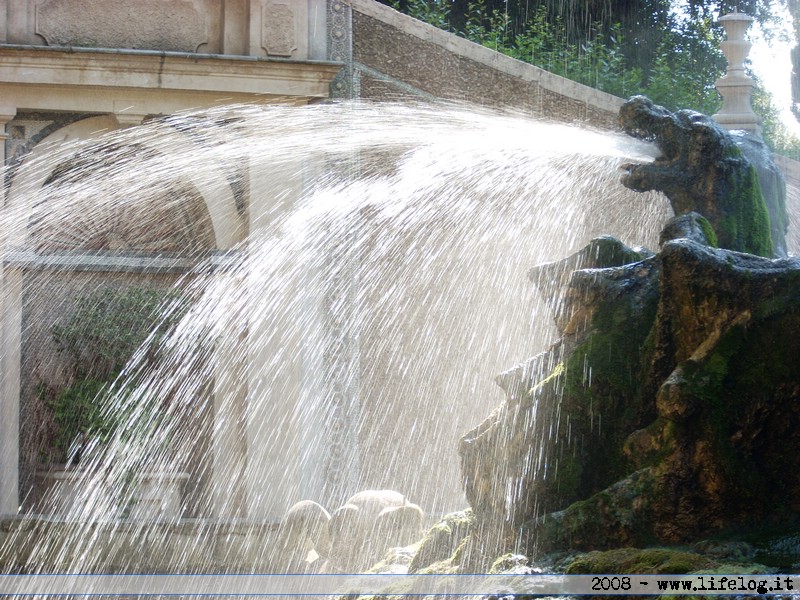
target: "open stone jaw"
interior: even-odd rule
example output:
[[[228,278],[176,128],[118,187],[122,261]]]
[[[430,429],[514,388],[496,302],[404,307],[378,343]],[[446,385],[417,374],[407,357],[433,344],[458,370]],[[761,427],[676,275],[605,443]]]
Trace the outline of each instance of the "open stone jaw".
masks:
[[[635,191],[661,191],[667,196],[675,214],[680,215],[694,211],[704,216],[711,223],[721,247],[768,257],[784,251],[786,226],[785,209],[785,184],[764,186],[759,179],[777,170],[768,154],[758,152],[756,146],[730,134],[709,117],[693,111],[683,110],[673,113],[642,96],[635,96],[626,102],[619,111],[620,128],[634,137],[654,141],[662,154],[651,164],[629,164],[624,166],[623,185]],[[762,187],[770,192],[766,198]]]

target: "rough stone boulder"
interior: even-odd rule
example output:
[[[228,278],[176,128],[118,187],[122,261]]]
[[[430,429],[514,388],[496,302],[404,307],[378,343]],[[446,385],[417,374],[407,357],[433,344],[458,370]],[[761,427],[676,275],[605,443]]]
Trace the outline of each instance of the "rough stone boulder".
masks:
[[[800,263],[796,260],[764,260],[748,255],[715,250],[683,240],[667,243],[660,254],[662,295],[653,333],[654,346],[650,361],[650,381],[661,382],[652,399],[657,415],[651,424],[628,435],[623,452],[633,472],[607,488],[545,520],[539,539],[551,546],[610,546],[621,543],[687,542],[709,533],[795,522],[800,512],[800,481],[787,475],[800,469],[800,364],[795,360],[800,350]]]
[[[336,572],[361,572],[382,558],[390,548],[408,546],[420,540],[423,536],[424,513],[419,506],[408,501],[404,494],[391,490],[364,490],[352,496],[331,514],[323,507],[314,501],[304,500],[295,504],[287,511],[278,530],[278,568],[293,573]]]
[[[599,238],[563,261],[535,267],[529,274],[549,304],[561,338],[547,351],[497,377],[507,399],[459,442],[465,493],[475,513],[465,557],[521,551],[530,556],[549,550],[587,550],[658,544],[685,544],[746,528],[762,530],[800,521],[800,439],[800,259],[772,259],[773,251],[783,252],[786,217],[781,175],[760,142],[724,131],[712,119],[691,111],[670,112],[643,97],[633,97],[620,110],[620,123],[630,135],[655,141],[663,154],[651,164],[629,165],[622,183],[635,191],[658,190],[667,194],[676,215],[663,227],[659,254],[628,248],[612,237]],[[769,212],[761,189],[770,195]],[[489,568],[475,563],[472,570]]]
[[[330,549],[330,544],[328,536],[328,525],[331,517],[326,509],[314,501],[306,500],[296,503],[288,510],[280,524],[278,532],[279,569],[294,573],[313,572],[319,568],[322,563],[321,557],[329,555]]]
[[[623,451],[627,435],[649,423],[656,416],[653,404],[642,401],[641,382],[646,375],[645,365],[639,361],[643,349],[652,344],[650,337],[658,300],[658,260],[651,255],[631,264],[602,269],[606,261],[618,264],[621,257],[642,256],[612,238],[601,238],[589,244],[593,249],[605,248],[605,252],[583,251],[560,262],[534,270],[530,275],[538,281],[547,280],[576,264],[591,267],[571,271],[567,288],[550,299],[562,337],[549,351],[501,377],[498,382],[514,392],[485,420],[462,438],[459,448],[467,497],[475,513],[475,531],[508,538],[521,526],[601,490],[629,473]]]
[[[683,110],[673,113],[642,96],[634,96],[621,107],[619,118],[622,129],[634,137],[654,141],[662,153],[653,163],[627,165],[627,174],[621,179],[625,186],[636,191],[661,190],[668,198],[676,215],[695,211],[709,220],[716,234],[720,247],[768,257],[785,252],[786,215],[785,210],[785,185],[761,142],[731,135],[708,116],[689,110]],[[769,192],[771,211],[767,207],[761,185]],[[748,157],[765,161],[761,169],[757,169]],[[763,172],[764,183],[759,181],[759,171]]]
[[[768,259],[711,247],[688,238],[666,238],[660,253],[626,265],[576,269],[553,305],[559,307],[562,339],[543,355],[500,379],[513,392],[486,420],[462,439],[460,448],[467,495],[475,513],[476,543],[485,543],[490,532],[499,542],[498,551],[523,548],[529,555],[546,549],[591,549],[659,543],[684,543],[725,531],[790,523],[800,516],[800,451],[800,259]]]

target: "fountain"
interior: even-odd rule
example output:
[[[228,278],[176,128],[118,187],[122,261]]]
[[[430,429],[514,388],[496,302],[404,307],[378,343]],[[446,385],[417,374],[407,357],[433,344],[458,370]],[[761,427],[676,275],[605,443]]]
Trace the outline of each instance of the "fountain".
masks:
[[[27,200],[4,211],[6,296],[22,298],[20,323],[66,326],[75,307],[53,299],[87,297],[117,264],[113,285],[124,289],[133,280],[167,292],[151,333],[102,396],[102,417],[115,424],[106,436],[86,436],[74,495],[64,504],[58,489],[22,499],[22,514],[0,529],[0,567],[18,572],[280,572],[319,568],[307,551],[328,553],[328,568],[362,569],[381,556],[355,559],[316,530],[355,508],[383,535],[378,516],[426,513],[430,528],[413,552],[395,553],[383,567],[430,573],[456,568],[503,571],[527,566],[506,551],[538,557],[552,549],[683,542],[737,524],[751,508],[766,518],[769,509],[754,499],[761,494],[774,505],[795,489],[769,490],[779,473],[796,469],[792,458],[770,462],[763,480],[730,456],[730,445],[770,457],[790,436],[764,441],[763,430],[793,420],[794,371],[779,356],[767,355],[784,394],[777,410],[757,390],[763,386],[739,349],[750,344],[767,354],[768,341],[793,322],[795,260],[774,261],[712,248],[706,220],[673,221],[659,254],[649,252],[671,212],[666,197],[653,191],[643,196],[619,185],[619,173],[658,168],[654,143],[459,105],[340,104],[299,108],[231,106],[168,117],[29,159],[10,177],[9,197]],[[696,480],[715,501],[707,511],[674,511],[667,500],[655,502],[649,488],[680,505],[682,493]],[[23,362],[48,364],[58,352],[41,330],[23,346]],[[186,488],[179,503],[153,499],[142,481],[148,473]],[[706,395],[736,389],[732,397],[733,408],[751,417],[742,423]],[[690,328],[678,329],[698,295],[706,302]],[[492,376],[515,362],[522,365],[498,377],[507,398],[490,389]],[[43,384],[64,386],[69,374],[39,372]],[[737,476],[756,486],[742,498],[730,491]],[[384,489],[377,509],[356,492]],[[220,197],[218,204],[203,207],[192,188]],[[540,290],[526,285],[530,266],[564,259],[531,272]],[[315,535],[296,542],[295,519]],[[33,450],[22,471],[31,483],[36,457]],[[714,479],[706,467],[724,463],[726,478]],[[729,370],[753,376],[745,382],[725,380]],[[784,524],[795,512],[789,502],[778,515]],[[670,488],[674,464],[688,465]],[[457,439],[469,430],[459,443],[463,472],[455,464]],[[34,399],[38,389],[29,382],[22,393]],[[785,349],[796,344],[788,333],[780,338]],[[733,497],[735,515],[722,510]],[[725,274],[720,290],[708,284]],[[712,428],[720,419],[731,431]]]
[[[98,286],[94,270],[122,258],[164,288],[170,271],[179,273],[175,288],[188,305],[167,335],[152,336],[113,383],[105,412],[116,421],[113,435],[83,457],[82,491],[68,511],[42,521],[23,519],[6,534],[6,547],[26,548],[15,568],[149,570],[170,555],[162,569],[275,569],[282,559],[275,551],[276,526],[293,502],[312,499],[331,511],[360,489],[396,488],[433,518],[464,506],[453,448],[457,439],[491,404],[477,392],[503,364],[518,362],[548,335],[548,321],[537,318],[539,301],[526,287],[524,274],[531,263],[553,259],[607,230],[632,242],[651,243],[668,206],[656,195],[637,212],[638,196],[617,185],[617,168],[627,162],[652,160],[652,145],[625,138],[462,107],[380,105],[321,105],[303,109],[234,107],[169,118],[105,136],[95,144],[68,145],[51,156],[26,163],[12,185],[47,180],[28,204],[5,214],[10,245],[36,247],[37,253],[18,251],[6,268],[24,276],[26,315],[66,326],[51,298]],[[210,254],[196,242],[181,253],[164,244],[209,238],[179,227],[183,222],[202,233],[209,222],[191,223],[192,197],[182,192],[181,182],[192,178],[214,189],[220,159],[249,166],[250,234],[224,254]],[[135,505],[142,493],[133,483],[141,472],[167,473],[188,473],[188,493],[178,515],[163,512],[143,530]],[[234,200],[229,209],[203,218],[227,224],[233,240],[241,213]],[[150,251],[120,254],[112,244],[130,244],[138,231]],[[590,200],[599,187],[620,212],[609,216]],[[132,540],[144,535],[150,544],[167,548],[131,555]],[[52,340],[40,339],[27,357],[53,357]],[[197,137],[189,148],[174,145],[176,129]],[[529,147],[535,138],[561,140],[547,148]],[[77,265],[86,271],[61,278],[59,269]],[[39,507],[24,498],[23,512],[37,514]],[[351,182],[350,171],[358,166],[363,176]],[[115,150],[136,144],[136,154]]]
[[[673,114],[638,96],[625,103],[620,113],[622,127],[649,135],[675,153],[713,157],[695,177],[707,183],[702,193],[675,195],[674,183],[699,167],[671,156],[643,165],[629,165],[622,181],[638,189],[663,189],[677,212],[662,231],[658,254],[635,251],[610,238],[599,238],[578,255],[533,269],[531,279],[554,295],[550,301],[562,337],[552,348],[504,377],[508,398],[491,417],[463,438],[460,449],[470,503],[477,515],[472,541],[500,536],[498,545],[532,556],[560,549],[602,550],[628,546],[640,548],[656,544],[692,544],[712,536],[731,537],[796,522],[793,487],[780,474],[796,469],[784,449],[796,446],[794,404],[799,373],[790,358],[795,348],[783,335],[793,336],[796,316],[790,298],[797,293],[798,262],[794,259],[771,259],[723,248],[734,238],[715,235],[717,228],[736,224],[734,213],[721,202],[712,207],[725,215],[712,224],[691,209],[717,197],[720,184],[730,199],[751,197],[753,202],[738,201],[736,210],[749,215],[758,205],[760,218],[745,220],[754,236],[770,236],[765,200],[742,173],[755,171],[738,153],[726,155],[734,139],[699,114]],[[684,138],[672,129],[681,120],[701,129]],[[718,169],[733,157],[744,171],[729,163],[722,176]],[[697,204],[681,206],[680,201],[690,198]],[[647,125],[669,123],[660,131]],[[562,291],[547,286],[552,282],[563,285]],[[652,175],[654,185],[639,185]]]

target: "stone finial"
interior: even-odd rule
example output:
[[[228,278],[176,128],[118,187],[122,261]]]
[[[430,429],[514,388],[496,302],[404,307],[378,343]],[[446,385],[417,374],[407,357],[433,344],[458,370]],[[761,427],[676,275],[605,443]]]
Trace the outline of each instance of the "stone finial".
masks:
[[[727,59],[728,65],[726,74],[716,82],[716,87],[723,100],[723,105],[719,113],[712,116],[718,123],[728,130],[743,130],[761,136],[761,120],[754,112],[751,106],[751,98],[754,81],[745,73],[744,62],[752,46],[750,42],[745,40],[745,33],[755,19],[750,16],[737,11],[720,17],[719,21],[725,29],[727,39],[721,43],[721,48]]]

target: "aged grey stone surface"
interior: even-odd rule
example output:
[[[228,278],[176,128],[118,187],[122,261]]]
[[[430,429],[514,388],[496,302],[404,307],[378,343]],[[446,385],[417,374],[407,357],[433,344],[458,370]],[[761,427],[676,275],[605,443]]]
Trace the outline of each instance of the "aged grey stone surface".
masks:
[[[51,0],[36,7],[36,33],[44,38],[48,45],[101,47],[112,48],[155,48],[174,51],[193,52],[209,42],[211,24],[203,10],[198,10],[197,3],[189,0],[95,0],[88,2],[81,0]]]

